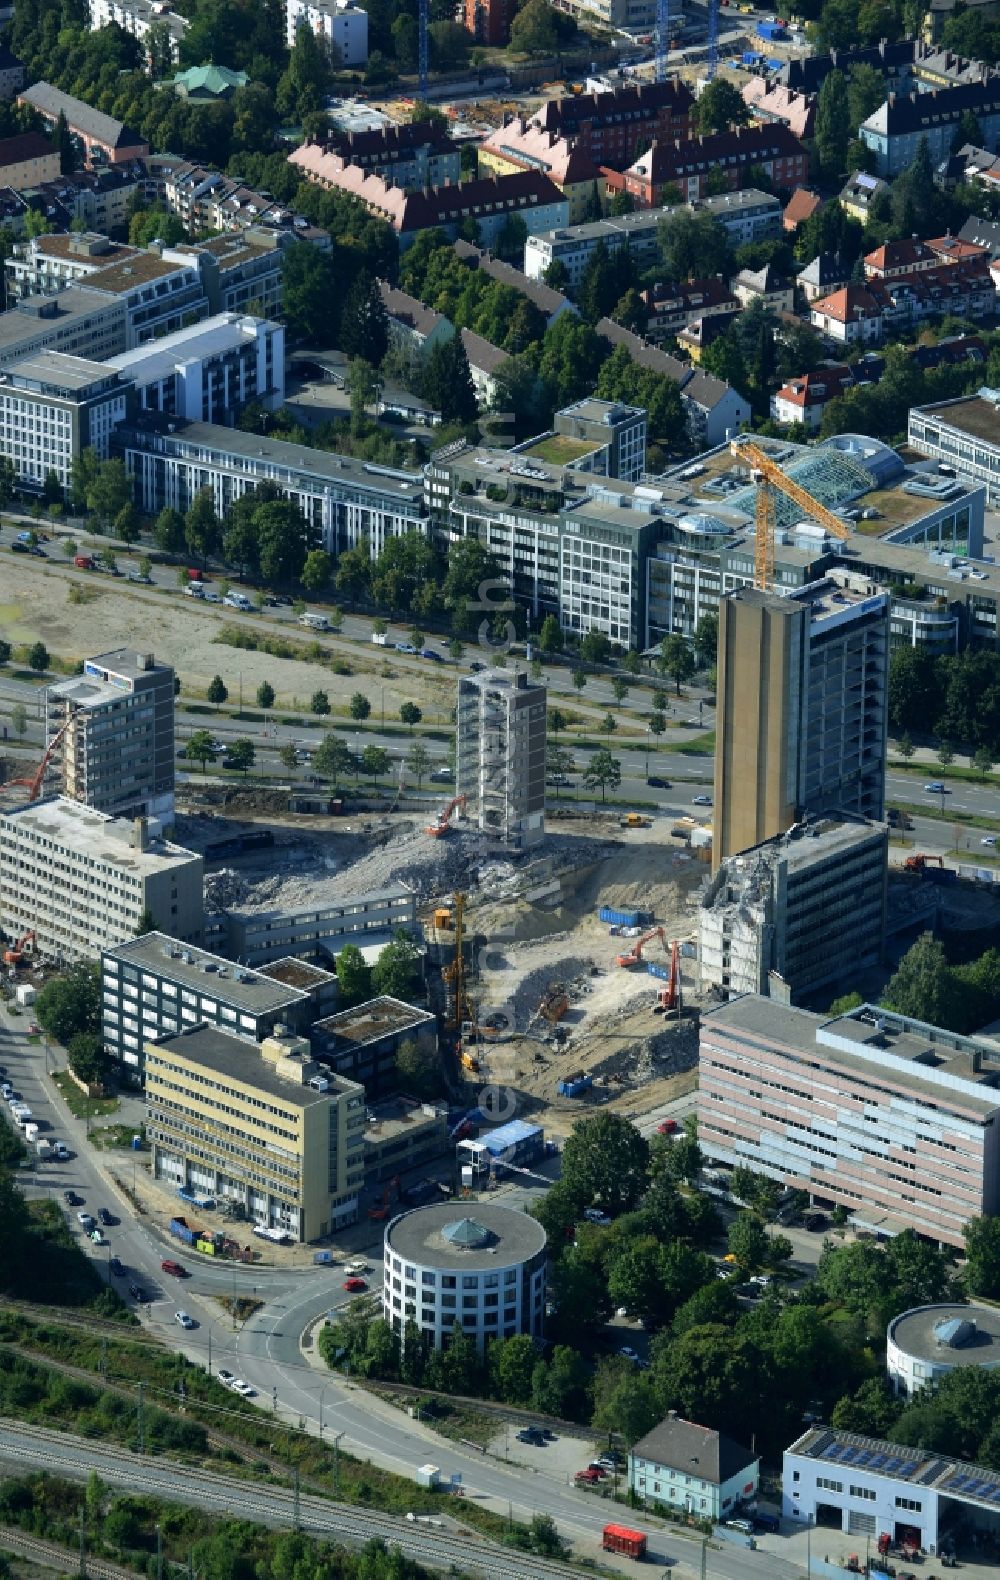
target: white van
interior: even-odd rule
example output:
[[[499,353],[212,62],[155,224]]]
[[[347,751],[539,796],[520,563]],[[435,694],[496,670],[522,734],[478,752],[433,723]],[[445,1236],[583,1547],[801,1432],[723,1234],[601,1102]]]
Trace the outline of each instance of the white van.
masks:
[[[240,592],[229,592],[223,601],[228,606],[247,612],[252,610],[253,606],[249,598],[244,594]]]
[[[315,630],[323,631],[327,631],[331,629],[330,623],[326,615],[311,613],[305,613],[299,616],[298,623]]]

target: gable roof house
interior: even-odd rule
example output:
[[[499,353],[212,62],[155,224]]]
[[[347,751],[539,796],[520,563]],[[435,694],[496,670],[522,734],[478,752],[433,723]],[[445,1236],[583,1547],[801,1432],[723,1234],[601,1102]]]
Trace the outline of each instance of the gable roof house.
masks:
[[[724,1434],[684,1419],[671,1410],[662,1422],[633,1446],[628,1459],[629,1490],[647,1505],[659,1505],[703,1519],[717,1521],[734,1513],[742,1503],[754,1500],[759,1486],[759,1458]]]

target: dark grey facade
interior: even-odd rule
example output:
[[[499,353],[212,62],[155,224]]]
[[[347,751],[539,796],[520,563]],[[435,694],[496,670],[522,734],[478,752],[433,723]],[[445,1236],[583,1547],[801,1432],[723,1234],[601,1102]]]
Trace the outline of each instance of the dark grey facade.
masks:
[[[47,695],[47,725],[50,736],[69,722],[61,747],[63,794],[96,809],[121,816],[151,816],[172,824],[174,807],[174,672],[171,666],[156,662],[152,654],[120,649],[85,660],[82,675],[49,687]]]

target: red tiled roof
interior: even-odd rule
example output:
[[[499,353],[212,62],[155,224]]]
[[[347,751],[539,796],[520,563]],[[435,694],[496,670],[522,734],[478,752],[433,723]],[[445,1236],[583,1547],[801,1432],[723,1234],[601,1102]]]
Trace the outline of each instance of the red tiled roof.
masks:
[[[786,228],[797,226],[810,217],[822,204],[821,198],[815,193],[804,187],[799,187],[792,194],[784,210],[783,219]]]

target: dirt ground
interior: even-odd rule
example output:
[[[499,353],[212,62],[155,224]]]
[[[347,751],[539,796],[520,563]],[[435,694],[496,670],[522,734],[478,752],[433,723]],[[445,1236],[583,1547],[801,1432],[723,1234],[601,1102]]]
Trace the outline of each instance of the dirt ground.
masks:
[[[121,646],[153,651],[158,658],[175,666],[186,695],[202,696],[213,676],[220,673],[235,701],[241,674],[244,700],[251,704],[258,685],[266,679],[276,690],[279,707],[305,708],[314,690],[325,689],[335,709],[359,689],[369,697],[374,718],[384,705],[386,717],[397,721],[401,702],[416,701],[427,722],[445,722],[454,704],[454,676],[441,665],[407,669],[373,648],[370,656],[358,643],[324,638],[320,646],[347,659],[354,673],[339,677],[324,665],[233,647],[213,641],[223,623],[214,607],[201,608],[178,592],[150,591],[102,580],[85,584],[86,600],[71,604],[69,589],[77,584],[53,570],[28,569],[13,556],[5,556],[0,611],[0,637],[15,644],[41,639],[53,654],[70,661]],[[263,616],[248,623],[257,631],[274,631],[294,641],[309,642],[310,632]]]

